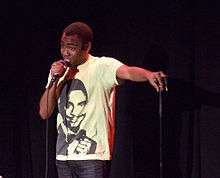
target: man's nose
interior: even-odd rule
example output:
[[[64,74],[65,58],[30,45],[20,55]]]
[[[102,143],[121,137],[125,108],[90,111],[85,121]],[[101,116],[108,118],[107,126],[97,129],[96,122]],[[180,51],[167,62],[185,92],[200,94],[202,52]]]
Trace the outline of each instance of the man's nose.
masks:
[[[70,54],[67,48],[64,48],[62,52],[63,54],[63,56],[69,56]]]

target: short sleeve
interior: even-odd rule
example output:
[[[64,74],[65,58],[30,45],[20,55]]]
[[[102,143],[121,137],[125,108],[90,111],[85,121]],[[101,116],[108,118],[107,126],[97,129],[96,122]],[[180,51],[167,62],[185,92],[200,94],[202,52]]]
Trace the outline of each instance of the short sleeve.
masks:
[[[116,72],[119,67],[123,65],[123,63],[116,59],[108,57],[101,57],[100,59],[99,66],[100,76],[103,83],[106,87],[112,87],[118,85],[119,85],[119,81],[118,83]]]
[[[47,84],[45,88],[48,88],[50,84],[52,78],[51,73],[51,72],[50,70],[48,77]],[[58,84],[59,86],[59,83],[63,81],[69,70],[69,67],[68,67],[63,76],[59,79]]]
[[[49,72],[49,73],[46,86],[44,87],[47,88],[48,88],[50,84],[50,82],[52,77],[51,76],[51,72]]]

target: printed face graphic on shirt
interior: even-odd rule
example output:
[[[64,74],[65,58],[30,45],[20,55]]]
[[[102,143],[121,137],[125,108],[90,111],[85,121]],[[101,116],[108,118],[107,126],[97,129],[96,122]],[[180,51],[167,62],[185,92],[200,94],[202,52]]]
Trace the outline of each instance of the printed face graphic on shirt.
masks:
[[[84,109],[88,102],[88,95],[85,86],[81,80],[74,79],[67,82],[63,88],[60,96],[59,107],[59,111],[63,118],[63,123],[58,126],[58,129],[57,154],[63,155],[75,153],[73,154],[91,154],[95,153],[96,148],[97,144],[94,140],[87,135],[87,131],[85,129],[81,128],[81,124],[86,121],[86,112]],[[66,133],[63,131],[67,128],[70,132]]]
[[[72,79],[74,80],[69,80],[64,87],[61,93],[60,100],[60,105],[59,103],[60,109],[59,107],[60,112],[64,119],[64,123],[73,133],[77,133],[79,130],[82,123],[86,116],[84,109],[88,101],[88,95],[85,87],[83,83],[83,82],[77,79]]]
[[[83,113],[83,109],[85,106],[87,102],[86,96],[85,95],[82,90],[74,90],[69,93],[69,98],[71,98],[74,100],[70,100],[67,102],[66,109],[66,116],[67,124],[72,131],[74,132],[78,131],[79,128],[77,127],[80,127],[81,123],[84,119],[86,115],[86,113]]]

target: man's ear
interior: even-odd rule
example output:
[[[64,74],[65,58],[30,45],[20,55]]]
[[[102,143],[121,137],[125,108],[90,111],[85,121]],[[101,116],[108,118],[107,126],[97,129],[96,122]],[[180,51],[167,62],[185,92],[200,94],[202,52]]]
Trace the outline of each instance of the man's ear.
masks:
[[[84,50],[88,53],[90,51],[91,47],[91,42],[89,42],[83,45],[83,50]]]

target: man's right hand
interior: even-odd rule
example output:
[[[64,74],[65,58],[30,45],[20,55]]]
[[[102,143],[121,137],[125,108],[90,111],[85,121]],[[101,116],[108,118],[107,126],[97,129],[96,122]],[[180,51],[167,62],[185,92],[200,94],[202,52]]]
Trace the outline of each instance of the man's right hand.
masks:
[[[62,60],[61,60],[54,62],[51,66],[50,72],[51,70],[51,76],[58,75],[59,78],[63,76],[67,68],[67,67]]]

